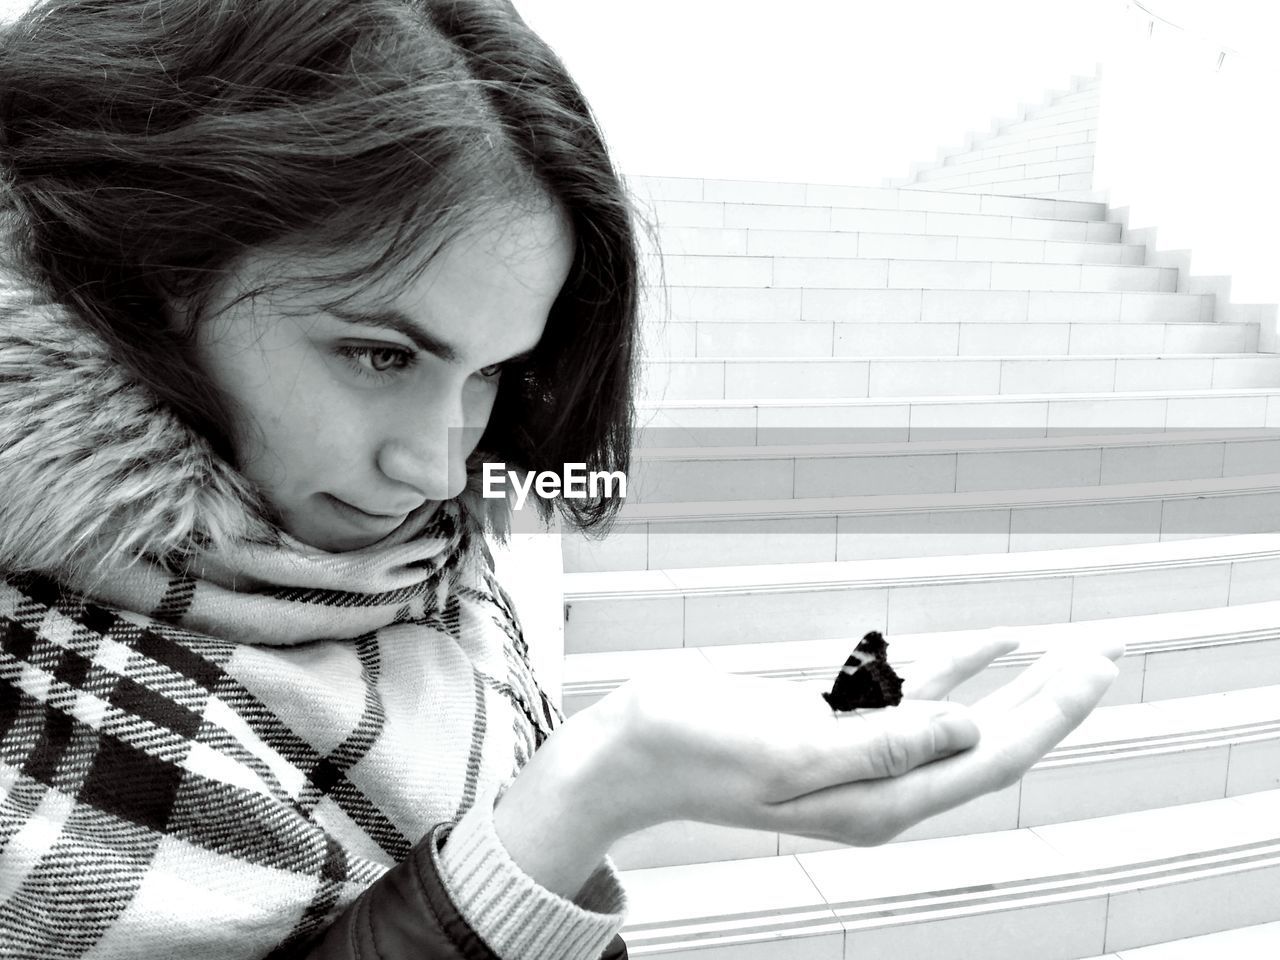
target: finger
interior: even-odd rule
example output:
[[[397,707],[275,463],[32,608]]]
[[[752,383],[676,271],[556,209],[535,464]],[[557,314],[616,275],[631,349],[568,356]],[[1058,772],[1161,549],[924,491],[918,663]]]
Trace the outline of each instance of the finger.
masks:
[[[964,705],[934,701],[905,701],[897,707],[854,711],[832,716],[805,750],[798,753],[784,781],[771,799],[782,801],[847,782],[900,776],[920,766],[969,748],[978,740],[979,728]]]
[[[904,668],[904,697],[914,699],[937,700],[945,698],[956,686],[986,669],[994,660],[1015,650],[1020,643],[1011,633],[987,633],[976,640],[951,645],[943,652],[926,657]]]
[[[897,778],[851,783],[812,793],[784,805],[776,812],[783,831],[860,845],[882,843],[914,824],[981,795],[1011,785],[1087,716],[1113,681],[1117,670],[1107,657],[1090,657],[1062,664],[1064,668],[1046,680],[1038,693],[995,722],[984,724],[976,747],[916,768]]]
[[[1062,651],[1052,650],[1046,652],[1002,686],[977,701],[973,706],[974,714],[981,718],[994,717],[1008,712],[1040,692],[1048,679],[1061,668],[1063,659]]]
[[[907,826],[984,794],[1016,784],[1029,769],[1082,722],[1096,706],[1119,672],[1111,659],[1094,655],[1058,659],[1055,671],[1047,675],[1036,693],[998,717],[985,718],[981,725],[981,738],[973,750],[948,758],[895,782],[897,803]]]
[[[1008,683],[980,700],[974,706],[975,715],[981,718],[995,715],[1010,710],[1037,694],[1047,679],[1063,667],[1063,663],[1076,659],[1102,656],[1113,662],[1123,656],[1124,646],[1122,642],[1105,638],[1091,639],[1073,642],[1070,646],[1060,645],[1049,649],[1029,667]]]

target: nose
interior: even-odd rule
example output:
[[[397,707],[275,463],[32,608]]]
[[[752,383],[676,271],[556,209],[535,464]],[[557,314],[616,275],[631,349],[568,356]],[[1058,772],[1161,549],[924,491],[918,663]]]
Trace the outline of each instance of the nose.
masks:
[[[419,409],[419,415],[396,418],[396,422],[389,425],[377,450],[376,461],[379,471],[389,479],[412,489],[426,500],[448,500],[460,495],[466,485],[466,462],[483,431],[483,423],[475,427],[462,389],[435,391]]]

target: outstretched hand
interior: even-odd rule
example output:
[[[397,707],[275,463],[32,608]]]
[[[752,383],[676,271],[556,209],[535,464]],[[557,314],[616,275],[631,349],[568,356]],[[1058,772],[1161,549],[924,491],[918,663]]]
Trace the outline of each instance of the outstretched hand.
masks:
[[[882,843],[921,820],[1013,783],[1090,713],[1117,674],[1114,662],[1124,651],[1117,645],[1049,653],[1004,687],[970,707],[940,700],[959,684],[1018,646],[1013,630],[1002,627],[933,659],[912,664],[900,706],[835,714],[808,684],[727,674],[705,667],[684,675],[635,681],[616,692],[633,737],[626,755],[632,788],[621,798],[637,827],[673,818],[771,830],[858,845]]]

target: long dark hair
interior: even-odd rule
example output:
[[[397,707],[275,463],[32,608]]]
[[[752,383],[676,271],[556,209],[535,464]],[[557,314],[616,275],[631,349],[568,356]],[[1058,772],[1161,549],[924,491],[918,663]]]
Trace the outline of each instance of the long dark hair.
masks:
[[[200,305],[235,259],[264,244],[287,240],[322,250],[374,239],[379,254],[356,273],[372,279],[424,249],[434,251],[496,204],[545,195],[561,207],[573,225],[574,262],[536,353],[526,366],[505,374],[481,449],[521,469],[559,471],[565,463],[584,463],[591,470],[627,471],[632,440],[639,262],[633,216],[587,103],[557,57],[503,0],[44,0],[0,32],[0,166],[11,257],[22,271],[105,340],[115,357],[228,459],[233,458],[229,405],[191,358],[192,324],[175,329],[165,313],[176,300]],[[568,520],[580,527],[607,527],[620,501],[603,498],[556,501]]]

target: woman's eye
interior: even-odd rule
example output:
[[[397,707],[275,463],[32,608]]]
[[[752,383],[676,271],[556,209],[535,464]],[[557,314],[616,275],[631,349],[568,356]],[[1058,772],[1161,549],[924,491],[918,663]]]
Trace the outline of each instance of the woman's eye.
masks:
[[[371,366],[376,370],[383,372],[395,368],[401,368],[407,365],[409,357],[404,351],[387,348],[377,348],[369,351],[368,355]]]
[[[481,368],[478,372],[483,378],[492,380],[497,379],[504,369],[505,364],[501,363],[497,363]]]
[[[369,374],[385,374],[405,369],[413,365],[414,359],[412,352],[404,349],[386,346],[340,345],[336,350],[359,372]]]

